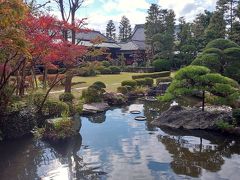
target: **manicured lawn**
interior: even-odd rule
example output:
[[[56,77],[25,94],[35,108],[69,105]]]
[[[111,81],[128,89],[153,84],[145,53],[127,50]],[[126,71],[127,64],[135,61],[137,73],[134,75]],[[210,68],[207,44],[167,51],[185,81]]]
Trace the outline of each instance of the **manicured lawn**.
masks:
[[[120,86],[122,81],[126,80],[130,80],[132,79],[132,75],[136,75],[140,73],[120,73],[122,74],[112,75],[100,75],[93,77],[74,77],[73,80],[72,92],[75,96],[76,97],[80,97],[82,90],[93,84],[93,83],[97,81],[101,81],[105,83],[107,87],[106,90],[115,92],[119,86]],[[56,98],[60,95],[59,94],[63,93],[64,86],[60,86],[55,88],[51,91],[50,97],[55,98]]]
[[[101,81],[105,83],[107,87],[105,91],[109,91],[116,92],[117,88],[117,87],[121,86],[121,82],[125,80],[131,80],[133,75],[138,75],[139,73],[120,73],[122,74],[112,75],[100,75],[93,77],[74,77],[73,80],[72,92],[76,98],[80,97],[81,95],[82,90],[85,89],[97,81]],[[58,98],[59,94],[63,93],[64,91],[64,87],[62,86],[60,86],[53,89],[50,94],[50,98]],[[174,72],[170,75],[173,76],[174,76],[175,72]],[[140,73],[142,74],[144,74],[145,73]]]

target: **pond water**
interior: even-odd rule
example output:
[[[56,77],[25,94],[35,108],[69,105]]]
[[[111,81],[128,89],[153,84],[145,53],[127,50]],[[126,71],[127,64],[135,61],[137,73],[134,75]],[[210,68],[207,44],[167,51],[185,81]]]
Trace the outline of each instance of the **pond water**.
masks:
[[[23,139],[2,143],[0,143],[0,180],[30,180],[37,179],[52,180],[59,179],[63,180],[82,179],[105,179],[124,180],[141,179],[146,180],[157,179],[217,179],[227,179],[238,180],[240,176],[240,140],[232,137],[224,137],[223,135],[201,131],[191,131],[173,130],[154,127],[149,123],[162,111],[169,107],[165,104],[137,102],[133,104],[120,108],[113,108],[105,113],[89,117],[81,117],[82,125],[79,135],[75,137],[70,141],[54,146],[44,142],[28,137]],[[147,122],[142,122],[133,120],[137,115],[130,114],[130,110],[138,110],[147,117]]]

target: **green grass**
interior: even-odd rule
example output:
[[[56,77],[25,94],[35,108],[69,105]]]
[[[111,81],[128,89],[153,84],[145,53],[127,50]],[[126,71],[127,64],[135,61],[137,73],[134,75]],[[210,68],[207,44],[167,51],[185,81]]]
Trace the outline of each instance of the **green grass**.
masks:
[[[72,92],[76,98],[80,97],[83,89],[86,88],[91,85],[95,82],[97,81],[101,81],[106,84],[106,91],[109,91],[116,92],[117,88],[117,87],[121,86],[121,82],[125,80],[131,80],[133,75],[136,75],[140,73],[123,73],[114,75],[113,74],[109,75],[100,75],[93,77],[74,77],[72,82],[73,84],[72,88]],[[53,98],[58,98],[59,94],[61,94],[64,88],[63,86],[58,86],[51,91],[50,97]]]
[[[72,91],[73,95],[77,98],[79,98],[81,95],[82,90],[88,87],[97,81],[101,81],[106,84],[106,91],[116,92],[117,88],[117,87],[121,86],[121,82],[125,80],[131,80],[133,75],[139,75],[140,73],[126,73],[124,71],[124,73],[113,75],[115,74],[107,75],[100,75],[93,77],[74,77],[72,83],[73,83],[72,87]],[[62,92],[63,94],[64,87],[62,86],[58,86],[51,91],[50,98],[54,98],[52,99],[58,98],[58,97]],[[144,74],[145,73],[141,73],[142,74]]]

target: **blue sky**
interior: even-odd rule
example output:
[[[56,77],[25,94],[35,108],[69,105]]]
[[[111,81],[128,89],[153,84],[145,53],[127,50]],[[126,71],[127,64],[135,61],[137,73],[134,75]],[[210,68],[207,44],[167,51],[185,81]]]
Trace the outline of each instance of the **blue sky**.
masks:
[[[108,20],[112,19],[118,28],[118,23],[123,15],[126,15],[130,20],[133,28],[135,24],[140,24],[145,22],[145,20],[147,13],[147,9],[150,7],[151,3],[157,3],[163,8],[173,9],[175,12],[177,18],[182,17],[180,16],[185,16],[187,20],[192,21],[197,14],[204,11],[206,9],[213,11],[215,8],[216,0],[85,0],[83,7],[78,11],[78,18],[88,17],[88,27],[96,30],[100,30],[101,32],[105,33],[105,28]],[[53,10],[52,13],[57,16],[61,16],[54,2],[52,2],[51,5]],[[43,2],[48,0],[38,0],[39,2]]]

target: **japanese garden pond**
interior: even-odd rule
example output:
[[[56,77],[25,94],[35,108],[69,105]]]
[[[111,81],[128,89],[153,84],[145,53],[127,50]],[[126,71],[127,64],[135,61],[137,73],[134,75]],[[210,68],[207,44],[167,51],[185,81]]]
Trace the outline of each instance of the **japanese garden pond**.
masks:
[[[119,108],[113,108],[104,113],[92,116],[85,117],[81,117],[82,126],[79,135],[66,142],[56,145],[51,145],[45,142],[29,137],[17,140],[0,143],[0,179],[7,180],[60,179],[64,180],[81,179],[114,179],[124,180],[141,179],[145,180],[156,179],[228,179],[237,180],[240,176],[240,140],[232,137],[227,137],[223,135],[211,132],[201,131],[190,131],[174,130],[154,127],[149,123],[162,111],[167,109],[170,105],[153,102],[148,102],[136,101],[133,104]],[[133,119],[138,115],[147,117],[147,121],[137,121]],[[134,110],[139,110],[141,114],[130,114]]]

